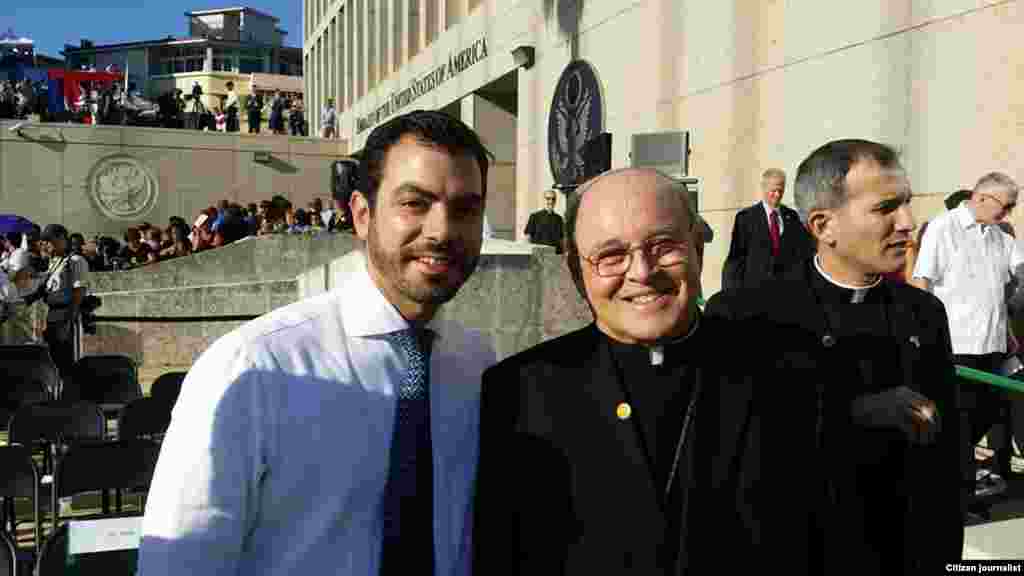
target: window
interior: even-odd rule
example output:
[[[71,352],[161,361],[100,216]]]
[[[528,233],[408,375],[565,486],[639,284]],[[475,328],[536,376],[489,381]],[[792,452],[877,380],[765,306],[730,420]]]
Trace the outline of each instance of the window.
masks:
[[[205,47],[168,47],[159,51],[158,56],[158,69],[164,74],[170,74],[203,71],[206,54]]]
[[[237,57],[236,51],[219,48],[215,48],[213,51],[212,71],[234,72],[236,67],[235,61]]]
[[[258,60],[249,58],[240,58],[239,61],[238,73],[244,74],[253,73],[259,73],[263,72],[263,59]]]
[[[254,73],[260,73],[270,70],[265,70],[265,54],[263,50],[255,49],[241,49],[238,54],[239,58],[238,63],[238,72],[243,74]]]

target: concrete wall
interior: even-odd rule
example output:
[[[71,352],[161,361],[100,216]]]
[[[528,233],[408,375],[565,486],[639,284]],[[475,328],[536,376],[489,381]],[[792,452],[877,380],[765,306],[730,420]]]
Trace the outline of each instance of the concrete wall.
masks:
[[[756,200],[759,175],[767,167],[781,167],[792,176],[799,162],[813,149],[833,138],[858,137],[885,141],[901,149],[915,189],[915,212],[923,220],[941,209],[941,197],[975,182],[983,173],[999,169],[1021,178],[1022,105],[1017,95],[1024,56],[1024,9],[1018,0],[635,0],[480,0],[467,15],[341,115],[340,133],[358,150],[369,131],[355,133],[356,119],[380,107],[386,99],[482,36],[488,40],[489,57],[416,100],[410,108],[444,108],[516,69],[510,51],[523,44],[535,48],[535,66],[518,70],[515,227],[519,235],[530,213],[541,207],[541,192],[552,185],[547,148],[547,122],[557,78],[572,59],[583,58],[595,67],[604,94],[604,128],[613,134],[612,167],[628,166],[632,134],[673,130],[690,130],[692,153],[689,173],[703,178],[702,212],[716,232],[716,241],[707,248],[703,281],[707,295],[717,291],[735,212]]]
[[[83,354],[126,354],[132,357],[146,374],[186,369],[213,341],[243,323],[239,321],[216,321],[216,316],[260,315],[298,299],[303,280],[298,277],[352,250],[359,243],[352,235],[338,234],[315,238],[281,235],[255,238],[221,248],[128,271],[90,274],[87,281],[90,292],[102,297],[103,305],[97,312],[98,316],[165,317],[199,317],[207,320],[186,322],[100,322],[95,336],[86,336],[83,340]]]
[[[304,204],[315,197],[330,198],[330,164],[347,151],[340,141],[176,130],[52,124],[31,124],[22,131],[24,138],[10,131],[12,121],[0,123],[0,212],[23,215],[42,225],[58,221],[73,231],[120,235],[126,228],[144,221],[165,226],[171,216],[181,216],[190,222],[202,210],[225,198],[244,204],[282,195],[297,204]],[[270,152],[271,162],[265,165],[254,161],[254,152]],[[112,212],[123,216],[111,217],[100,207],[121,206]]]
[[[563,260],[552,248],[496,239],[486,240],[478,268],[454,298],[442,308],[441,317],[487,333],[500,359],[524,350],[541,342],[584,326],[592,320],[591,311],[575,289]],[[299,277],[300,297],[313,296],[338,285],[342,278],[365,262],[363,253],[358,250],[311,270]]]
[[[129,271],[89,274],[89,290],[103,299],[100,316],[164,318],[201,317],[202,321],[139,322],[135,321],[99,322],[97,334],[83,338],[83,354],[127,354],[137,362],[145,386],[160,373],[189,369],[193,361],[217,339],[243,322],[215,320],[216,316],[257,315],[338,286],[342,277],[364,263],[360,242],[348,234],[314,238],[291,236],[264,237]],[[457,296],[442,309],[444,317],[487,332],[501,358],[587,324],[592,316],[572,284],[562,259],[550,248],[491,239],[486,242],[479,267]],[[0,327],[0,343],[22,343],[40,334],[46,306],[37,303]]]

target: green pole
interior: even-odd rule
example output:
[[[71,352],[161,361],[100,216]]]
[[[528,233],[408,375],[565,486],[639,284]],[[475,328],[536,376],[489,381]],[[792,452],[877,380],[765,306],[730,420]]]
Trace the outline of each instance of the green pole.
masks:
[[[1013,379],[979,370],[957,365],[955,367],[957,375],[962,380],[974,383],[986,384],[1012,391],[1024,393],[1024,383]]]

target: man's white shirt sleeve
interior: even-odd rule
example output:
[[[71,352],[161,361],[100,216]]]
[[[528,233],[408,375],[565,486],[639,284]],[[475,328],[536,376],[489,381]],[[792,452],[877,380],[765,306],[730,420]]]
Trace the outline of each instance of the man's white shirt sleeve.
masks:
[[[1009,251],[1010,271],[1016,276],[1019,268],[1024,265],[1024,250],[1021,245],[1022,240],[1018,240],[1010,237],[1007,243]],[[1016,280],[1021,280],[1023,279],[1017,276]]]
[[[89,271],[89,267],[87,262],[82,256],[75,255],[69,260],[69,264],[72,268],[72,277],[73,279],[72,288],[82,288],[86,287],[84,280]]]
[[[943,278],[943,270],[945,266],[945,256],[940,250],[939,242],[945,223],[940,217],[931,222],[922,237],[912,276],[929,280],[933,284],[940,282]]]
[[[188,573],[193,576],[219,576],[236,574],[244,540],[258,514],[260,479],[266,468],[263,448],[265,444],[264,409],[259,377],[235,333],[216,343],[194,366],[183,384],[160,454],[147,500],[139,558],[139,575],[157,576]]]

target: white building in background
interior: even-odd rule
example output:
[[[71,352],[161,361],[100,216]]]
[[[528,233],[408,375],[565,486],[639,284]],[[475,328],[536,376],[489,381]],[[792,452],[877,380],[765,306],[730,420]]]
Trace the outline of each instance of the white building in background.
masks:
[[[831,139],[860,136],[900,147],[917,195],[915,210],[924,218],[941,209],[941,198],[994,169],[1024,177],[1020,144],[1024,101],[1014,96],[1024,82],[1015,71],[1024,66],[1024,12],[1020,1],[879,1],[818,0],[725,2],[714,0],[304,0],[303,68],[310,133],[317,133],[320,107],[331,97],[339,110],[340,136],[357,152],[374,125],[398,113],[418,108],[445,109],[474,126],[497,157],[489,188],[488,218],[498,237],[521,237],[529,214],[542,206],[542,192],[554,185],[556,170],[569,185],[582,162],[581,144],[604,132],[611,135],[610,164],[613,168],[642,162],[700,178],[699,208],[717,234],[705,251],[704,293],[717,291],[736,210],[755,202],[761,171],[779,166],[792,176],[798,163],[813,149]]]

